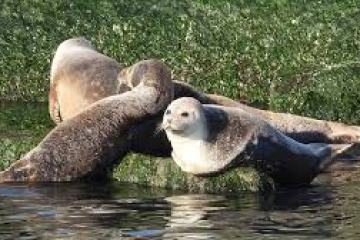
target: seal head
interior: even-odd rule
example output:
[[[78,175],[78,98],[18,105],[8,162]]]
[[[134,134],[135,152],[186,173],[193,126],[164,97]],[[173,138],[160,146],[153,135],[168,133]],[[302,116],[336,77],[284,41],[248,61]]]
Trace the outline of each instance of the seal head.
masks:
[[[187,97],[174,100],[165,111],[162,125],[166,132],[167,136],[171,143],[173,149],[172,156],[175,162],[180,166],[183,171],[198,175],[208,175],[223,170],[230,161],[224,159],[225,154],[221,151],[217,150],[219,146],[213,145],[213,141],[216,137],[217,129],[212,127],[211,117],[209,118],[207,111],[199,101],[193,98]],[[220,116],[220,121],[223,120]],[[225,125],[220,123],[220,126]]]
[[[186,97],[179,99],[172,102],[171,106],[168,107],[164,113],[163,124],[164,129],[169,130],[170,135],[172,132],[175,137],[179,136],[183,136],[191,139],[202,140],[206,138],[206,122],[204,114],[200,102],[193,98]]]

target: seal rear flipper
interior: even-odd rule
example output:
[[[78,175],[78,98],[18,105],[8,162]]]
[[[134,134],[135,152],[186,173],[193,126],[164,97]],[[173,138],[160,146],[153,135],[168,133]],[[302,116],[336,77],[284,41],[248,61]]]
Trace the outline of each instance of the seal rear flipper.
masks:
[[[32,181],[31,180],[31,171],[30,164],[29,160],[25,159],[21,159],[12,164],[10,167],[0,173],[0,183],[22,182]]]
[[[319,167],[319,171],[326,173],[340,171],[354,171],[360,169],[360,144],[354,143],[356,144],[330,144],[329,146],[332,151],[331,157],[325,161],[321,163]]]
[[[318,159],[314,157],[310,157],[306,154],[302,153],[298,154],[293,152],[288,148],[274,143],[268,140],[263,142],[260,138],[260,144],[256,146],[255,154],[254,158],[256,159],[256,168],[261,171],[264,172],[272,178],[276,184],[281,186],[294,188],[295,187],[300,187],[309,185],[317,174],[317,167]]]
[[[273,129],[273,131],[268,124],[259,137],[255,152],[255,159],[257,159],[257,166],[272,177],[277,184],[288,187],[299,187],[309,185],[313,180],[321,171],[323,165],[327,165],[331,160],[336,151],[335,148],[331,148],[329,144],[302,144],[284,135],[278,131]]]

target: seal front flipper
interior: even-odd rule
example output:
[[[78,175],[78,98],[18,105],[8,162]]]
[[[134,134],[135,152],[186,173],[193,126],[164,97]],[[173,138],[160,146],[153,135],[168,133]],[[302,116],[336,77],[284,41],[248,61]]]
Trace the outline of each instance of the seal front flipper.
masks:
[[[60,110],[60,106],[57,97],[56,88],[55,84],[54,84],[50,86],[49,97],[49,113],[51,118],[54,122],[56,124],[60,124],[62,121]]]
[[[23,159],[15,162],[8,168],[0,173],[0,183],[8,183],[22,181],[27,181],[31,179],[31,173],[32,173],[29,160]]]

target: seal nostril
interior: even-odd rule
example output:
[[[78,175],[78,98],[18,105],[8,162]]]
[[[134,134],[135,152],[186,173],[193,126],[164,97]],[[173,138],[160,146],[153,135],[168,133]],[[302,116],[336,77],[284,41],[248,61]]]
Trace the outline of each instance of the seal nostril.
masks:
[[[170,124],[172,120],[171,118],[167,118],[167,123],[169,123]]]
[[[189,113],[187,112],[182,112],[181,115],[183,117],[188,117],[189,115]]]

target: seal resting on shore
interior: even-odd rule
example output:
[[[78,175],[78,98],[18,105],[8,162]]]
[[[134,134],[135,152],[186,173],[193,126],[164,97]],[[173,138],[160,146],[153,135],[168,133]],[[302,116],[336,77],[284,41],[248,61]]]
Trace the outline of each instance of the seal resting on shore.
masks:
[[[138,85],[139,80],[129,77],[129,71],[116,61],[96,51],[89,41],[83,38],[72,38],[61,43],[57,49],[52,62],[50,78],[49,108],[51,117],[56,124],[64,120],[69,119],[78,114],[95,102],[103,98],[130,90]],[[250,114],[267,121],[286,135],[302,143],[312,143],[316,142],[329,143],[349,143],[360,142],[360,127],[350,126],[340,123],[313,119],[285,113],[280,113],[257,109],[237,102],[226,97],[212,94],[205,94],[180,81],[174,81],[174,98],[185,97],[194,97],[204,104],[214,104],[242,109]],[[145,120],[137,126],[133,130],[131,147],[133,151],[158,156],[170,156],[171,147],[164,133],[156,130],[162,120],[162,112],[156,116]],[[151,140],[144,142],[144,138]]]
[[[164,114],[163,121],[163,126],[170,141],[173,149],[172,156],[177,165],[184,171],[196,175],[212,175],[220,173],[230,168],[259,161],[256,165],[266,169],[275,182],[283,185],[296,186],[309,184],[330,162],[331,157],[337,152],[328,145],[308,144],[300,143],[285,135],[260,118],[255,117],[242,109],[215,105],[202,105],[197,99],[185,97],[175,100],[170,104]]]
[[[0,173],[0,182],[23,182],[70,181],[85,178],[103,178],[112,167],[121,157],[128,152],[128,141],[129,129],[146,118],[156,114],[167,106],[173,98],[173,86],[170,72],[166,65],[156,60],[146,60],[137,63],[130,67],[130,76],[139,80],[139,84],[129,92],[108,97],[98,101],[75,116],[60,124],[50,132],[40,144],[22,158],[14,163],[7,169]]]
[[[58,46],[51,64],[50,77],[49,106],[49,112],[53,121],[58,124],[64,119],[68,119],[74,116],[91,104],[101,99],[120,92],[117,76],[123,67],[115,60],[100,53],[93,47],[89,41],[83,38],[73,38],[64,41]]]

